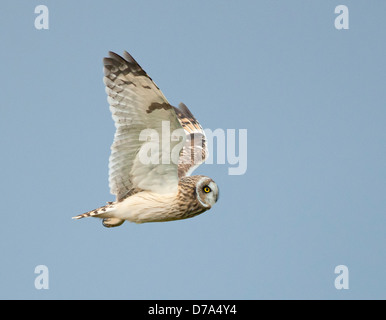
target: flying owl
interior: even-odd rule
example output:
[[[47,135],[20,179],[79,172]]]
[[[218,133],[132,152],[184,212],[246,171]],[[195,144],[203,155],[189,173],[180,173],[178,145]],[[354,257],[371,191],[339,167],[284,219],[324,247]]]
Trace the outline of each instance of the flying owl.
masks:
[[[125,51],[122,57],[113,52],[109,52],[109,57],[103,58],[104,70],[104,83],[116,130],[109,160],[109,182],[110,192],[116,196],[116,201],[107,203],[107,205],[74,217],[74,219],[89,217],[101,218],[105,227],[115,227],[120,225],[126,220],[137,223],[170,221],[191,218],[208,210],[217,202],[219,195],[218,185],[210,178],[202,175],[191,176],[192,172],[208,157],[207,141],[204,130],[186,106],[181,103],[178,108],[171,106],[158,87],[130,54]],[[165,146],[163,141],[155,142],[150,138],[141,138],[142,133],[150,131],[159,135],[169,136],[169,145]],[[154,156],[156,161],[143,161],[143,156],[148,154],[149,143],[159,148],[159,154]],[[178,129],[182,132],[181,139],[172,135]]]

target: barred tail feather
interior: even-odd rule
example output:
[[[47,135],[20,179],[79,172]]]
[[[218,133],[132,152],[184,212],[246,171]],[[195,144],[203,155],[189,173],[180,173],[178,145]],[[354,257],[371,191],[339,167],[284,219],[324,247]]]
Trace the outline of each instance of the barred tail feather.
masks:
[[[108,202],[108,204],[99,208],[95,209],[79,215],[72,217],[72,219],[80,219],[88,217],[96,217],[103,218],[103,216],[102,215],[107,213],[113,210],[115,206],[113,202]]]

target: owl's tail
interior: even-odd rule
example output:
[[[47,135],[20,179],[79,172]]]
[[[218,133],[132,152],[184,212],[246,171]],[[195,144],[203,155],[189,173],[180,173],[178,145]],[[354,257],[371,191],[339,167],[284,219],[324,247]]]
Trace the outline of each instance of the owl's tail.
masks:
[[[114,207],[114,203],[112,202],[108,202],[106,206],[103,206],[99,208],[92,210],[82,214],[72,217],[72,219],[80,219],[88,217],[99,216],[109,212]]]
[[[115,209],[115,203],[113,202],[108,202],[107,205],[90,211],[73,217],[72,219],[76,219],[76,220],[88,217],[94,217],[103,218],[103,225],[108,228],[113,227],[119,226],[125,221],[119,218],[109,217],[109,213]]]

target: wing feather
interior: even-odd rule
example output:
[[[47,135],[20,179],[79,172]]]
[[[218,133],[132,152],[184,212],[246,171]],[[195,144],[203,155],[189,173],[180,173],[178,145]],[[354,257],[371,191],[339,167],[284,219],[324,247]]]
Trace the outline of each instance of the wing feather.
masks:
[[[184,103],[180,103],[178,108],[174,108],[181,126],[184,128],[186,135],[186,141],[182,149],[179,160],[178,169],[178,175],[180,178],[182,177],[191,175],[194,170],[201,164],[203,163],[208,156],[207,139],[204,131],[200,124],[190,111]]]
[[[122,57],[113,52],[109,52],[109,57],[103,58],[104,70],[104,81],[109,103],[116,129],[109,162],[109,184],[111,193],[116,195],[118,201],[123,199],[134,189],[141,189],[161,193],[176,192],[178,185],[178,166],[172,162],[163,164],[164,163],[144,164],[139,157],[141,149],[145,148],[147,141],[142,141],[138,138],[144,129],[153,129],[161,139],[163,127],[162,122],[167,120],[170,125],[170,133],[177,129],[182,128],[174,110],[157,86],[130,54],[125,51]],[[159,159],[163,158],[162,154],[166,152],[170,154],[173,147],[177,145],[179,141],[172,141],[170,149],[164,150],[160,147]]]

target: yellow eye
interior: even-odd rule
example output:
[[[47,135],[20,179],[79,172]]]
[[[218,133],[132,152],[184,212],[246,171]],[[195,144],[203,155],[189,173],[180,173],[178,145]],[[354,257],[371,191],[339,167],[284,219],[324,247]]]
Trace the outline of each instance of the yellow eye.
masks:
[[[207,186],[206,185],[203,189],[203,190],[205,193],[209,193],[211,190],[211,188]]]

